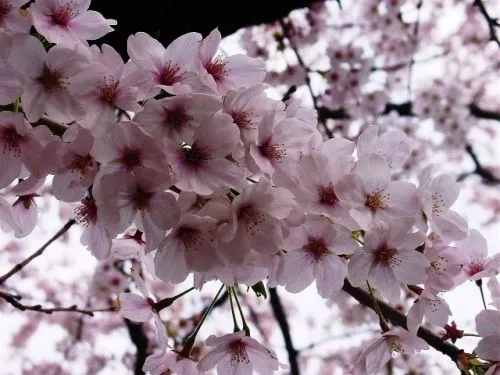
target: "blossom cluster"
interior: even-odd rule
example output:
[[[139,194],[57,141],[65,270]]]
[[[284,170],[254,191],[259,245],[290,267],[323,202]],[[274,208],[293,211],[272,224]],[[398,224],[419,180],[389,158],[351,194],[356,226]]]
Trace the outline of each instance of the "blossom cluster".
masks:
[[[195,287],[201,289],[206,282],[216,279],[229,288],[239,285],[252,286],[264,280],[268,287],[280,286],[296,294],[315,282],[318,294],[325,299],[335,298],[347,282],[395,304],[409,285],[419,293],[408,313],[408,329],[382,327],[382,335],[364,349],[354,366],[356,373],[376,373],[395,353],[426,349],[428,345],[415,335],[423,319],[442,328],[451,312],[441,294],[468,280],[478,280],[498,273],[500,257],[488,257],[485,239],[450,208],[458,197],[460,187],[452,175],[440,174],[431,166],[422,171],[418,184],[396,178],[410,156],[413,144],[403,131],[395,128],[383,132],[376,124],[366,127],[355,142],[344,138],[325,139],[318,129],[317,113],[296,99],[272,100],[266,90],[264,60],[240,54],[227,57],[218,51],[221,35],[216,28],[206,37],[194,32],[180,36],[166,47],[142,31],[130,36],[127,42],[128,59],[125,63],[112,46],[87,44],[111,31],[115,23],[88,9],[90,1],[38,0],[25,9],[24,1],[2,0],[0,24],[0,113],[0,187],[16,199],[0,198],[0,225],[20,238],[30,234],[37,222],[36,198],[50,175],[53,195],[60,201],[76,203],[75,219],[85,227],[81,240],[98,260],[132,258],[152,265],[149,271],[166,283],[182,283],[192,274]],[[196,364],[187,353],[171,351],[159,312],[138,271],[131,272],[142,296],[132,293],[120,293],[121,315],[139,322],[155,319],[161,347],[146,360],[144,369],[154,375],[169,371],[185,375],[217,367],[218,374],[274,373],[280,367],[275,353],[241,331],[205,340],[212,349]],[[498,362],[499,335],[488,321],[498,318],[486,310],[477,317],[478,331],[483,338],[476,351],[485,360]],[[120,245],[132,228],[138,245],[132,253]],[[333,66],[328,79],[340,76]]]

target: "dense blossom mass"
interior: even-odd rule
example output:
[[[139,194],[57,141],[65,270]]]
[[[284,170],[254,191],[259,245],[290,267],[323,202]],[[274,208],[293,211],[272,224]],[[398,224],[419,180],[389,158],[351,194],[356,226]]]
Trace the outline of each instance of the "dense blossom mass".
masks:
[[[314,109],[289,93],[281,100],[274,99],[264,59],[243,54],[227,55],[220,50],[221,34],[216,28],[206,37],[194,32],[180,36],[166,47],[152,36],[140,31],[127,39],[127,62],[111,46],[87,44],[109,32],[116,23],[89,9],[90,1],[36,0],[26,7],[24,1],[0,0],[0,228],[20,238],[30,235],[38,221],[37,203],[48,187],[55,198],[74,207],[72,217],[83,229],[80,242],[100,261],[92,283],[95,294],[117,295],[120,315],[134,322],[155,321],[155,347],[150,349],[142,370],[154,375],[209,373],[214,367],[219,375],[273,374],[289,368],[274,350],[252,337],[242,306],[241,284],[259,290],[280,286],[295,294],[314,283],[319,296],[342,305],[345,291],[356,290],[368,297],[380,327],[372,341],[365,343],[344,371],[351,374],[377,374],[399,354],[405,358],[434,344],[417,330],[424,322],[433,329],[446,326],[451,312],[445,293],[472,279],[482,288],[482,279],[489,278],[494,303],[475,318],[480,339],[474,355],[453,358],[463,370],[478,369],[474,374],[496,374],[500,366],[500,288],[494,276],[500,271],[500,255],[489,256],[485,238],[452,209],[461,189],[456,177],[433,165],[420,168],[417,179],[405,172],[416,165],[415,131],[386,119],[377,124],[390,99],[383,90],[364,87],[372,70],[377,70],[360,46],[329,44],[325,68],[293,67],[321,77],[328,88],[314,100]],[[170,285],[187,281],[199,291],[212,280],[229,296],[234,328],[208,337],[203,348],[193,345],[203,338],[197,334],[217,299],[197,318],[190,335],[180,343],[160,313],[192,289],[170,298],[156,298],[147,284],[152,280]],[[397,1],[369,1],[359,7],[373,23],[384,23],[392,38],[376,48],[387,50],[386,64],[397,64],[417,47],[409,40],[400,41],[404,10]],[[438,123],[446,105],[454,112],[452,92],[446,93],[442,82],[418,94],[412,111]],[[305,44],[325,22],[326,4],[307,12],[311,30],[290,34],[291,25],[283,23],[277,49],[293,49],[302,65],[296,42]],[[324,112],[365,119],[356,136],[325,121]],[[450,143],[463,143],[465,133],[462,113],[450,113],[439,126],[456,130]],[[399,305],[408,322],[405,327],[388,315],[384,304]],[[253,56],[264,54],[251,35],[243,33],[244,44]],[[8,298],[7,275],[0,280],[0,297]],[[346,113],[337,111],[344,102],[350,105]],[[411,290],[411,307],[404,307]]]

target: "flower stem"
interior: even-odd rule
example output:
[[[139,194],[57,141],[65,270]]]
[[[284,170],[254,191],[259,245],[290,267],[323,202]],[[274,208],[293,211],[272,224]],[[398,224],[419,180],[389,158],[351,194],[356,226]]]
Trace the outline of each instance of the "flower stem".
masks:
[[[483,304],[485,310],[487,307],[486,303],[483,289],[482,284],[482,279],[478,279],[480,280],[476,280],[476,284],[478,287],[480,291]]]
[[[165,308],[170,306],[174,301],[195,289],[196,288],[192,287],[172,297],[168,297],[163,299],[159,301],[154,304],[154,309],[158,312]]]
[[[366,281],[368,288],[369,294],[371,298],[373,306],[379,318],[379,323],[381,328],[383,332],[386,332],[390,330],[390,329],[387,322],[384,317],[379,307],[376,299],[374,295],[373,290],[368,280]]]
[[[240,313],[241,318],[243,323],[243,329],[246,335],[246,336],[250,336],[250,330],[247,324],[241,307],[237,296],[234,287],[231,287],[232,292],[237,304],[238,309]]]
[[[189,336],[186,340],[183,350],[179,354],[183,357],[189,358],[189,355],[193,346],[194,346],[195,340],[197,335],[207,316],[209,315],[225,285],[223,283],[219,289],[217,293],[209,306],[204,313],[201,319],[193,332]]]
[[[240,330],[239,325],[238,325],[234,309],[232,293],[231,294],[231,290],[228,286],[228,291],[230,303],[231,311],[233,319],[233,326],[234,324],[233,332],[239,332]]]

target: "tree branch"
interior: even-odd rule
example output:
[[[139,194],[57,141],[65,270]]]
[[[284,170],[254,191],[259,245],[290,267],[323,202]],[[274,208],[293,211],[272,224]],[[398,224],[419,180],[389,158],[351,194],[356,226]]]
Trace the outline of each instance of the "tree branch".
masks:
[[[497,19],[493,19],[489,14],[482,0],[475,0],[473,4],[473,5],[478,7],[486,22],[487,22],[490,34],[490,40],[493,41],[500,47],[500,41],[496,33],[496,27],[500,26],[500,25]]]
[[[490,185],[500,184],[500,178],[496,176],[489,170],[482,165],[477,156],[471,145],[467,144],[465,149],[471,158],[476,168],[471,172],[463,175],[464,179],[468,175],[475,174],[481,177],[483,182]]]
[[[8,279],[13,275],[21,270],[35,258],[41,255],[45,251],[48,246],[59,238],[71,228],[71,226],[75,224],[75,219],[70,219],[64,226],[39,249],[27,258],[21,262],[17,264],[8,272],[4,275],[0,277],[0,286]]]
[[[290,366],[290,375],[299,375],[300,373],[297,359],[298,355],[298,351],[295,349],[291,338],[290,329],[281,301],[277,292],[276,288],[269,288],[270,301],[274,315],[279,325],[282,332],[285,344],[286,349],[288,353],[289,360]]]
[[[144,375],[142,368],[146,359],[148,355],[148,351],[149,341],[147,336],[144,331],[141,323],[133,322],[125,318],[123,318],[125,324],[132,342],[136,348],[136,359],[134,367],[134,375]]]
[[[21,296],[14,295],[9,293],[3,292],[0,291],[0,297],[10,304],[14,307],[22,311],[34,311],[43,313],[47,314],[51,314],[54,312],[74,312],[84,314],[84,315],[93,316],[95,312],[109,312],[116,311],[115,307],[112,306],[107,308],[97,309],[81,309],[76,306],[78,305],[73,305],[66,307],[55,307],[49,308],[43,307],[39,304],[35,305],[25,305],[20,302]]]
[[[430,346],[451,358],[456,363],[460,354],[463,353],[463,350],[445,341],[427,329],[420,327],[417,332],[417,336],[426,341]],[[377,299],[377,304],[385,318],[394,324],[403,328],[407,329],[407,323],[406,318],[403,314],[384,302]],[[342,288],[343,290],[354,298],[363,305],[366,306],[375,311],[375,307],[374,307],[369,293],[360,288],[353,287],[346,279]]]

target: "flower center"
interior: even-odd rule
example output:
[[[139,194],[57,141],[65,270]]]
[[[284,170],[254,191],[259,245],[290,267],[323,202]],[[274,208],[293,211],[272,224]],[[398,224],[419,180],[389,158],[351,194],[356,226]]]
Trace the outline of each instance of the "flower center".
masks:
[[[95,224],[97,220],[97,207],[93,199],[84,199],[81,201],[82,205],[77,207],[74,211],[76,216],[75,217],[75,221],[84,226],[88,226],[90,223]]]
[[[44,65],[41,77],[37,77],[37,81],[41,83],[45,88],[49,92],[63,89],[65,85],[64,79],[62,75],[58,71],[54,70],[50,70],[47,65]]]
[[[114,106],[115,100],[117,94],[118,82],[111,82],[98,87],[99,91],[99,96],[102,101],[108,104],[112,107]]]
[[[220,56],[217,56],[216,58],[205,67],[208,73],[213,77],[216,82],[220,82],[227,74],[226,66],[227,62],[224,57]]]
[[[375,262],[388,266],[394,261],[394,257],[397,253],[397,249],[388,248],[384,245],[377,249],[374,255],[375,257]]]
[[[247,353],[245,344],[241,341],[236,341],[229,344],[230,360],[231,366],[235,366],[241,363],[249,363],[250,361]]]
[[[270,144],[270,140],[267,141],[267,142],[260,146],[259,145],[259,150],[262,156],[263,156],[269,159],[274,160],[278,162],[282,161],[286,156],[287,152],[284,144]]]
[[[127,147],[125,147],[122,151],[122,156],[118,161],[124,166],[128,173],[132,171],[136,168],[142,165],[141,154],[141,150]]]
[[[472,276],[484,270],[485,268],[484,263],[478,260],[475,260],[465,265],[464,268],[465,272],[470,276]]]
[[[329,252],[328,248],[323,238],[317,238],[310,236],[308,237],[308,241],[307,243],[303,248],[307,253],[312,255],[317,262],[319,260],[328,254]]]
[[[9,151],[13,151],[16,157],[19,157],[21,153],[21,149],[20,145],[23,138],[16,130],[14,126],[8,123],[7,126],[0,129],[0,137],[4,144],[4,154],[7,150]]]
[[[188,250],[197,250],[200,248],[197,246],[201,244],[201,238],[200,231],[197,229],[185,226],[178,228],[176,235],[183,243]]]
[[[55,10],[51,16],[53,24],[61,26],[67,26],[70,20],[78,14],[77,12],[75,13],[71,7],[71,1],[70,3],[63,6],[60,6]]]
[[[0,24],[3,24],[4,21],[9,12],[10,12],[11,6],[10,4],[4,1],[0,0]]]
[[[135,210],[147,210],[149,207],[151,198],[153,197],[153,193],[145,191],[141,185],[137,185],[136,190],[133,194],[131,198],[132,203],[134,204]]]
[[[366,206],[372,210],[373,212],[377,210],[382,208],[386,208],[386,206],[384,203],[383,198],[381,193],[377,191],[373,193],[366,196],[365,206]]]
[[[192,117],[188,115],[184,107],[182,106],[175,106],[175,107],[164,110],[164,120],[163,124],[166,126],[172,126],[176,131],[180,131],[187,123],[193,119]]]
[[[246,112],[240,112],[236,113],[232,113],[231,115],[233,119],[233,120],[240,129],[248,130],[254,128],[250,113]]]
[[[397,337],[395,336],[389,336],[387,339],[387,345],[389,349],[391,356],[394,357],[399,353],[400,353],[404,351]]]
[[[335,206],[336,204],[339,200],[336,194],[332,184],[330,184],[326,187],[321,186],[318,190],[319,200],[321,204],[332,206]]]
[[[183,73],[178,65],[171,65],[170,61],[165,64],[160,74],[159,80],[159,84],[167,86],[171,86],[175,84],[176,83],[181,81],[183,77]]]
[[[238,219],[245,222],[247,231],[252,235],[254,235],[258,232],[260,227],[266,220],[265,215],[260,211],[254,208],[250,203],[249,205],[245,205],[240,207],[237,215]]]
[[[80,155],[77,155],[73,156],[73,157],[70,164],[70,169],[73,171],[78,171],[82,174],[84,174],[88,168],[92,168],[94,164],[93,158],[88,154],[84,156]]]
[[[196,143],[190,147],[186,147],[182,148],[184,156],[184,160],[190,167],[197,168],[204,164],[208,161],[209,157],[208,151],[196,145]]]

